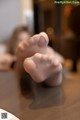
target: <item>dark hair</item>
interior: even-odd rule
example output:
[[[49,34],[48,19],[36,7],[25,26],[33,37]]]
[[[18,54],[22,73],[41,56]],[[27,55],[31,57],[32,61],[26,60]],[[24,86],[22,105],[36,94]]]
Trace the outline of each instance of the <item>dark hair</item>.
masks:
[[[11,39],[16,39],[18,34],[22,32],[28,32],[28,27],[26,26],[21,26],[17,27],[16,29],[14,29]]]
[[[14,48],[17,41],[17,37],[19,33],[20,34],[22,32],[30,33],[28,31],[28,27],[26,26],[18,26],[20,27],[16,27],[13,32],[10,39],[9,46],[8,45],[9,48],[8,53],[9,51],[12,55],[14,52],[13,48]]]
[[[26,26],[21,26],[17,27],[14,31],[19,32],[23,32],[23,31],[27,32],[28,31],[28,27]]]

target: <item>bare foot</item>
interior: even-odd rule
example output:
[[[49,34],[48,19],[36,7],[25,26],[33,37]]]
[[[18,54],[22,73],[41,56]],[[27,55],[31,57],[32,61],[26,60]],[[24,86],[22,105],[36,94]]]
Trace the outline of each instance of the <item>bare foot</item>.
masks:
[[[49,40],[49,39],[46,33],[42,32],[39,34],[35,35],[29,39],[25,41],[22,41],[18,46],[18,56],[24,57],[25,58],[33,56],[35,53],[46,53],[47,47]]]
[[[35,55],[29,58],[26,58],[24,62],[24,69],[27,70],[25,71],[29,73],[34,81],[38,83],[43,82],[45,82],[50,76],[54,76],[55,78],[55,75],[58,76],[58,74],[61,76],[57,77],[58,78],[57,83],[58,84],[52,85],[54,86],[61,83],[62,81],[62,77],[61,79],[62,73],[61,75],[62,70],[62,66],[56,58],[50,55],[46,55],[37,53]],[[54,78],[53,78],[53,79],[57,80]],[[52,82],[51,80],[50,82]],[[55,82],[56,84],[56,81]]]
[[[62,64],[64,64],[64,57],[60,54],[50,47],[48,45],[47,50],[45,54],[47,54],[55,56],[58,61]]]

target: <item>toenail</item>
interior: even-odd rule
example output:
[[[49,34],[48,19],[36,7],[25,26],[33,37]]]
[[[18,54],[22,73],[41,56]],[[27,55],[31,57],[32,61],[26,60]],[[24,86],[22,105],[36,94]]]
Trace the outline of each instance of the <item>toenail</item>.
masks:
[[[49,40],[48,35],[44,32],[42,32],[38,35],[43,36],[49,43]]]
[[[42,46],[48,45],[47,44],[46,39],[42,36],[40,36],[38,45],[41,47]]]

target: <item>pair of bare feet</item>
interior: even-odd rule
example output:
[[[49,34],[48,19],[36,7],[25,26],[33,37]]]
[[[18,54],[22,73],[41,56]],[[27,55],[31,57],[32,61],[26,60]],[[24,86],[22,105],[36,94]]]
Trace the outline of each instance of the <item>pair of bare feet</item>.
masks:
[[[22,41],[18,46],[18,53],[19,57],[24,58],[24,62],[23,63],[25,71],[30,74],[30,75],[34,81],[38,83],[43,82],[49,86],[56,86],[61,84],[62,80],[62,66],[60,62],[64,61],[63,60],[60,56],[56,54],[52,48],[48,47],[49,39],[46,33],[42,32],[39,34],[35,35],[29,39],[25,41]],[[59,57],[59,61],[58,59]]]

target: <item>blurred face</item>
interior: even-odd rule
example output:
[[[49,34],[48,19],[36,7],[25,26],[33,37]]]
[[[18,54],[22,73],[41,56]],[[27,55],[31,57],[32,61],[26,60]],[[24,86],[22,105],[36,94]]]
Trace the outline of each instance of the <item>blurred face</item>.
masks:
[[[22,32],[18,34],[17,38],[18,42],[25,40],[26,40],[30,37],[29,36],[27,32]]]

